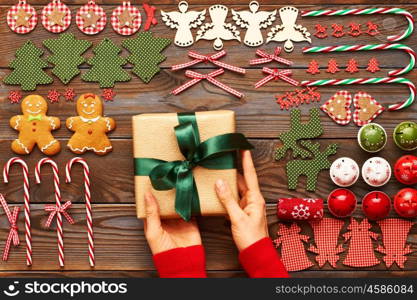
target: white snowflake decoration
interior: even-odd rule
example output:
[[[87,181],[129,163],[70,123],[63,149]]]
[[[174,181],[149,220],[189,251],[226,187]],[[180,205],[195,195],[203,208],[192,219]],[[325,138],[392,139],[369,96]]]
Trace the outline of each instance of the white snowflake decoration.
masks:
[[[310,216],[309,207],[302,204],[295,206],[291,214],[292,215],[294,219],[305,220]]]

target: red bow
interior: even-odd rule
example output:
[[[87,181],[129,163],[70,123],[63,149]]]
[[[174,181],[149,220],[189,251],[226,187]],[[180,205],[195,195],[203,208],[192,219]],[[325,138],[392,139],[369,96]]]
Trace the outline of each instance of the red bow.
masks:
[[[294,63],[291,61],[278,56],[280,55],[282,48],[280,47],[276,47],[274,51],[274,54],[269,54],[264,51],[265,50],[258,49],[256,52],[257,55],[263,57],[256,59],[250,60],[250,65],[254,65],[267,63],[273,61],[287,65],[291,65]]]
[[[298,81],[289,77],[287,77],[292,75],[292,71],[287,69],[287,70],[269,69],[271,68],[264,67],[262,71],[267,74],[270,74],[259,81],[255,84],[255,88],[258,88],[262,86],[268,82],[272,80],[276,80],[280,79],[292,85],[296,86],[300,85]]]
[[[180,93],[190,87],[196,84],[202,80],[205,79],[211,83],[224,90],[234,95],[239,98],[243,97],[243,94],[224,84],[214,78],[215,77],[220,75],[224,73],[224,69],[218,69],[214,71],[207,74],[203,74],[188,70],[185,72],[185,76],[186,76],[193,79],[189,81],[175,89],[171,92],[172,94],[176,95]]]
[[[226,55],[226,50],[221,51],[211,55],[204,55],[194,51],[189,51],[188,54],[189,57],[195,59],[191,61],[186,63],[175,65],[174,65],[170,68],[174,71],[186,68],[202,62],[207,63],[209,62],[221,68],[225,69],[242,74],[245,74],[245,69],[241,68],[222,62],[216,61],[220,58]]]
[[[14,207],[13,212],[11,213],[9,208],[3,196],[3,195],[0,194],[0,201],[8,219],[10,226],[10,230],[6,241],[4,250],[3,255],[3,261],[7,261],[10,250],[10,249],[12,242],[14,246],[18,246],[20,242],[19,239],[17,223],[20,210],[18,206]]]
[[[147,16],[147,19],[144,28],[145,31],[147,31],[150,29],[151,25],[157,25],[158,23],[158,22],[154,15],[155,15],[155,10],[157,9],[153,6],[151,6],[144,2],[143,7]]]
[[[50,213],[47,220],[44,225],[49,228],[51,224],[54,217],[57,213],[61,213],[67,220],[70,224],[74,224],[74,220],[73,219],[66,210],[70,208],[72,204],[71,201],[67,201],[62,205],[58,206],[54,205],[45,205],[45,211],[50,212]]]

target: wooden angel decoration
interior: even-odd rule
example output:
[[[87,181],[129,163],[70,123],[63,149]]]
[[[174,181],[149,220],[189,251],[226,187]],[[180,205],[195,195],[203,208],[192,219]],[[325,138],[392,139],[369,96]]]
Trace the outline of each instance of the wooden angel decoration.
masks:
[[[301,229],[296,223],[292,223],[290,228],[283,224],[279,224],[279,229],[277,233],[278,237],[274,242],[277,248],[281,246],[281,256],[283,263],[288,271],[298,271],[306,269],[314,265],[310,260],[309,260],[305,250],[303,242],[308,242],[310,237],[307,235],[300,234]]]
[[[209,12],[212,22],[213,23],[205,23],[200,29],[197,33],[196,41],[203,39],[206,40],[214,40],[213,45],[214,50],[221,50],[223,47],[223,40],[236,40],[241,41],[240,32],[230,23],[225,23],[227,18],[228,10],[227,6],[221,5],[214,5],[209,8]]]
[[[251,47],[255,47],[263,44],[264,40],[262,34],[261,29],[266,28],[271,25],[275,21],[276,17],[277,10],[269,11],[258,11],[259,7],[259,3],[257,1],[253,1],[249,3],[249,7],[250,11],[236,11],[232,8],[231,11],[233,16],[233,20],[237,23],[236,24],[242,28],[247,28],[247,30],[244,39],[244,44]]]
[[[374,232],[370,231],[371,225],[367,219],[363,219],[361,223],[360,223],[353,218],[351,218],[351,222],[347,228],[349,231],[343,235],[346,242],[350,240],[349,248],[346,259],[343,262],[344,265],[354,267],[368,267],[377,265],[381,262],[376,258],[372,242],[372,239],[376,240],[378,238],[378,234]]]
[[[287,52],[292,52],[294,48],[293,42],[299,42],[306,41],[311,43],[311,35],[306,28],[301,25],[296,24],[296,20],[299,12],[298,8],[287,6],[279,9],[279,14],[281,19],[282,25],[277,25],[271,29],[267,36],[267,43],[272,41],[277,42],[284,42],[284,50]]]
[[[206,10],[198,11],[188,11],[188,4],[185,0],[178,3],[178,11],[169,12],[165,12],[161,10],[162,19],[168,27],[172,28],[177,30],[175,37],[174,44],[180,47],[188,47],[194,43],[194,39],[190,28],[195,28],[201,25],[205,18]]]

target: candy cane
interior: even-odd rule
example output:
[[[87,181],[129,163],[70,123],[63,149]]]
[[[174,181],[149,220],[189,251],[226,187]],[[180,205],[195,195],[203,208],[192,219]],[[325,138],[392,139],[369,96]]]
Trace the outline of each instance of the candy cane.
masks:
[[[406,10],[399,8],[368,8],[364,9],[352,9],[330,10],[321,10],[307,11],[303,11],[301,15],[303,17],[333,16],[358,15],[384,14],[392,14],[401,15],[405,17],[408,23],[407,29],[403,32],[397,35],[388,36],[387,39],[388,41],[393,42],[399,41],[408,37],[411,35],[414,29],[414,19],[411,13]]]
[[[327,46],[305,47],[303,49],[303,53],[318,53],[341,52],[366,51],[383,50],[402,50],[409,54],[410,58],[409,64],[403,68],[397,70],[393,70],[388,73],[389,76],[396,76],[408,73],[414,68],[417,56],[414,50],[407,46],[403,44],[371,44],[367,45],[347,45]]]
[[[326,79],[318,80],[302,81],[301,84],[303,86],[327,86],[336,85],[371,84],[386,84],[391,83],[404,84],[408,86],[410,93],[408,98],[402,102],[388,106],[388,110],[394,111],[409,107],[413,102],[415,98],[416,94],[416,88],[412,81],[405,78],[397,77],[383,77],[381,78],[361,78],[339,79]]]
[[[94,237],[92,215],[91,199],[90,186],[89,171],[89,167],[87,163],[83,158],[79,157],[75,157],[69,161],[66,165],[66,182],[69,183],[71,182],[71,174],[70,176],[72,165],[75,163],[79,163],[82,165],[84,173],[84,187],[85,191],[86,211],[87,224],[88,234],[88,250],[90,266],[93,267],[95,266],[94,247]]]
[[[55,200],[57,209],[55,213],[57,217],[57,235],[58,241],[59,263],[62,268],[64,265],[64,246],[63,237],[62,222],[61,199],[60,187],[59,178],[59,173],[57,164],[50,158],[42,158],[38,163],[35,169],[35,173],[36,183],[39,184],[41,183],[41,179],[40,170],[41,166],[45,164],[50,164],[52,167],[54,178]]]
[[[30,209],[30,203],[29,184],[28,167],[25,161],[18,157],[14,157],[9,159],[5,165],[3,171],[3,178],[5,183],[9,183],[9,174],[10,168],[14,163],[18,164],[22,167],[23,173],[23,181],[24,201],[25,223],[25,228],[26,250],[26,262],[27,266],[32,266],[32,241],[31,232]]]

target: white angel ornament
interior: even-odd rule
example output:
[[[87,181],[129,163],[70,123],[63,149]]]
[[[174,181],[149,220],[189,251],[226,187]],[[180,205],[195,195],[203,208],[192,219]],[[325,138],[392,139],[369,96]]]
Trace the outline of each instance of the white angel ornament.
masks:
[[[267,44],[271,41],[280,42],[284,42],[284,50],[287,52],[292,52],[294,48],[293,42],[299,42],[306,41],[311,43],[311,35],[306,28],[301,25],[297,25],[296,21],[299,11],[297,8],[288,6],[279,9],[279,13],[281,20],[282,24],[276,26],[272,28],[267,37]]]
[[[258,11],[259,7],[259,3],[257,1],[253,1],[249,3],[249,7],[250,11],[236,11],[231,8],[233,19],[236,23],[238,25],[243,28],[247,28],[247,30],[244,39],[244,44],[251,47],[255,47],[261,45],[264,41],[261,30],[271,25],[275,21],[276,17],[277,10],[271,11]]]
[[[167,26],[173,29],[177,29],[175,37],[174,44],[180,47],[188,47],[194,43],[194,39],[190,28],[195,28],[201,25],[205,18],[206,10],[198,11],[188,11],[188,3],[185,1],[181,1],[178,5],[179,11],[167,12],[161,11],[162,19]]]
[[[240,32],[236,28],[236,27],[229,23],[225,23],[227,16],[228,12],[228,8],[223,5],[214,5],[209,8],[209,12],[212,22],[213,23],[207,23],[200,27],[200,29],[197,33],[196,41],[201,39],[210,40],[214,40],[213,45],[214,50],[221,50],[223,47],[223,40],[236,40],[241,41],[240,36]]]

